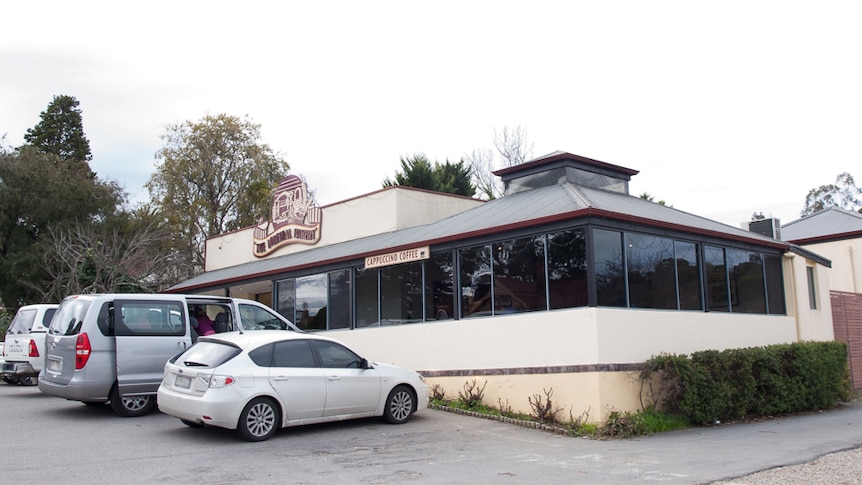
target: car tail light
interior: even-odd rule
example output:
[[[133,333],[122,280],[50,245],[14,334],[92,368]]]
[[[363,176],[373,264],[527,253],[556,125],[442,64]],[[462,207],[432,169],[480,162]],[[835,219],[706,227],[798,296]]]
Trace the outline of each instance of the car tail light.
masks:
[[[39,357],[40,355],[36,344],[34,340],[32,338],[29,343],[29,357]]]
[[[201,375],[202,380],[206,383],[208,388],[220,388],[228,386],[236,382],[232,376],[222,375]]]
[[[86,364],[90,356],[91,351],[91,347],[87,333],[83,333],[78,335],[76,342],[76,347],[75,366],[76,370],[82,369]]]

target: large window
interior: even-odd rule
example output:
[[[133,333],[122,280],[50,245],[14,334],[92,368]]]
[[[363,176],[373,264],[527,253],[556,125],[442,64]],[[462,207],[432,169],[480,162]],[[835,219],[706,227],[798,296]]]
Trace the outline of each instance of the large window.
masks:
[[[724,248],[709,246],[704,246],[704,270],[706,282],[706,298],[709,311],[717,311],[726,312],[730,311],[730,304],[728,295],[727,268],[725,257]]]
[[[354,273],[355,303],[355,323],[356,327],[365,327],[379,324],[379,314],[378,271],[374,269],[355,268]]]
[[[328,300],[328,329],[333,329],[350,328],[352,323],[351,299],[349,279],[350,275],[350,270],[342,270],[329,273]]]
[[[459,250],[461,295],[461,317],[492,315],[491,269],[490,246],[485,245]]]
[[[555,309],[588,306],[588,287],[586,255],[585,232],[583,228],[569,230],[548,234],[547,240],[548,268],[548,289],[550,308]]]
[[[744,250],[729,248],[727,251],[728,273],[732,307],[732,312],[751,313],[766,313],[766,295],[764,277],[764,272],[761,254]]]
[[[596,229],[593,233],[593,245],[597,299],[599,306],[620,307],[626,307],[625,279],[621,232]]]
[[[626,242],[627,267],[630,307],[641,308],[673,309],[677,308],[676,293],[676,280],[672,239],[634,233],[628,233],[625,238]]]
[[[302,329],[307,330],[326,330],[326,324],[327,304],[328,288],[326,274],[318,274],[296,278],[296,315],[294,323]]]
[[[425,292],[426,320],[442,320],[451,319],[455,316],[454,271],[453,253],[449,251],[444,252],[432,253],[431,258],[425,262]]]
[[[698,245],[692,242],[674,241],[674,254],[676,266],[678,286],[679,310],[702,310],[703,308],[701,287],[700,268],[698,253]]]
[[[380,269],[380,302],[382,318],[381,323],[385,325],[418,322],[423,320],[422,262],[414,262],[385,267]]]
[[[765,255],[764,259],[765,267],[767,295],[768,314],[786,314],[786,309],[785,297],[783,289],[783,281],[782,258],[780,255]]]
[[[547,300],[545,290],[545,277],[544,236],[535,236],[500,242],[493,244],[493,288],[494,314],[499,314],[547,309]]]

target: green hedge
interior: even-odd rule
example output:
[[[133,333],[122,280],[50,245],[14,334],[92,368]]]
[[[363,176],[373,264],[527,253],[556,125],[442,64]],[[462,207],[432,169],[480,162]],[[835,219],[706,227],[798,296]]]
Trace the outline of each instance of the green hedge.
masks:
[[[802,342],[762,347],[698,352],[685,356],[663,354],[652,358],[644,364],[640,377],[642,382],[653,386],[653,402],[659,407],[684,416],[694,424],[702,424],[740,419],[744,417],[759,416],[823,409],[849,399],[851,395],[847,362],[847,347],[843,342]]]

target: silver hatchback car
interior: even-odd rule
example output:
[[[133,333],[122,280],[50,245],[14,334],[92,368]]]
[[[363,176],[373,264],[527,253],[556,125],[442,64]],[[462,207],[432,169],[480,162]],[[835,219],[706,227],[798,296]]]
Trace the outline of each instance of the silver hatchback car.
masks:
[[[140,416],[155,409],[156,393],[163,376],[164,366],[169,359],[188,348],[197,340],[197,320],[192,314],[193,308],[202,319],[204,313],[214,332],[228,332],[238,330],[299,330],[290,322],[265,305],[251,300],[200,295],[154,294],[101,294],[69,296],[62,301],[47,332],[45,365],[39,376],[39,389],[45,394],[83,402],[88,405],[102,405],[109,402],[115,413],[121,416]]]

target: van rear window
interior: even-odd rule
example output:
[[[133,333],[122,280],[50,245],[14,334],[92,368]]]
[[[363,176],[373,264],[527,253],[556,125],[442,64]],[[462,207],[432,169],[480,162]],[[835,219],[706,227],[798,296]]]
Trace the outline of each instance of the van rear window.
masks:
[[[80,331],[85,316],[90,305],[90,301],[86,300],[71,298],[63,301],[57,310],[49,329],[49,333],[55,335],[77,335]]]

